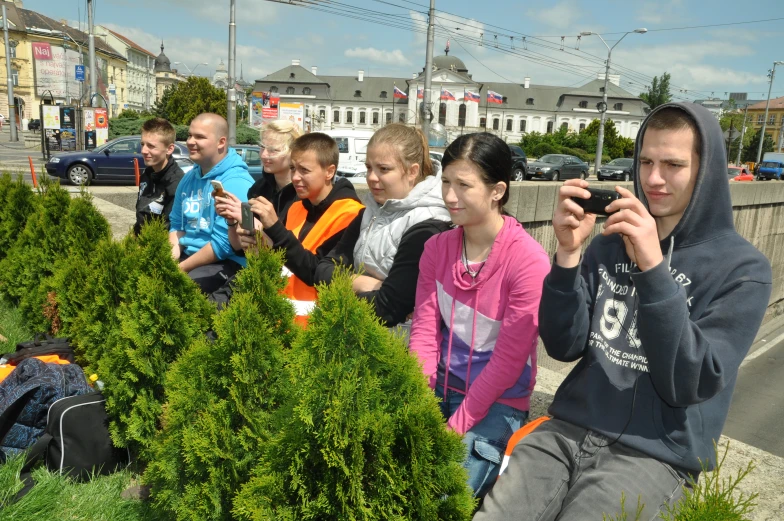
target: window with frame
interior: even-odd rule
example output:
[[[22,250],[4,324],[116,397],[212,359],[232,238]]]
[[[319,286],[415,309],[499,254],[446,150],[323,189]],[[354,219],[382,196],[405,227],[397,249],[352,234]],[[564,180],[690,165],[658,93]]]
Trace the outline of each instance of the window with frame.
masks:
[[[438,122],[442,125],[446,125],[447,106],[445,102],[441,102],[439,108],[439,117]]]
[[[372,124],[376,125],[379,124],[379,112],[373,112],[372,117]]]
[[[340,123],[340,111],[338,110],[334,110],[333,113],[333,123]]]
[[[290,87],[292,86],[286,88],[286,94],[290,95],[295,94],[295,90],[294,87]]]
[[[270,88],[270,92],[273,93],[278,93],[279,91],[278,87],[277,86],[273,86]]]
[[[760,124],[762,124],[764,121],[764,114],[758,114],[758,119],[757,123]]]
[[[614,110],[618,111],[622,111],[623,109],[623,103],[615,103],[614,106]]]
[[[528,98],[526,101],[526,105],[534,105],[534,98]]]
[[[385,120],[386,124],[388,124],[392,123],[392,116],[393,118],[392,112],[386,112],[385,115]]]
[[[584,109],[588,107],[588,102],[584,100],[583,100],[579,102],[579,108],[583,108]]]
[[[385,91],[381,91],[380,96],[380,98],[387,98],[387,91],[383,90]]]
[[[770,114],[768,124],[772,125],[775,124],[776,119],[776,115],[774,114]]]
[[[494,118],[493,121],[493,127],[492,125],[493,130],[499,130],[500,124],[500,119],[498,118]]]
[[[480,127],[482,128],[486,128],[486,117],[481,117],[480,120]]]
[[[546,131],[548,134],[553,133],[554,123],[553,121],[548,121],[547,124],[547,131]]]
[[[353,123],[353,111],[350,110],[346,112],[346,123]]]
[[[325,111],[325,109],[320,109],[319,112],[319,116],[323,122],[326,118]]]
[[[306,95],[310,95],[311,93],[311,88],[307,87],[303,88],[303,94]]]
[[[465,103],[461,103],[459,107],[458,120],[458,126],[463,127],[465,127],[466,123],[466,121],[467,107]]]
[[[569,126],[567,122],[562,122],[560,128],[563,130],[567,130],[568,132],[568,128]]]
[[[366,124],[366,112],[364,111],[360,111],[359,114],[359,124]]]
[[[512,131],[513,127],[513,120],[511,119],[507,119],[506,124],[506,131]]]
[[[527,127],[527,120],[523,119],[521,119],[519,123],[519,131],[521,132],[525,132]]]
[[[584,123],[580,123],[579,126],[579,131],[581,132],[586,129],[586,124]]]
[[[349,153],[348,138],[343,138],[337,137],[339,138],[335,138],[336,143],[339,151],[339,153]]]
[[[19,70],[13,69],[12,70],[12,78],[13,86],[19,86]]]
[[[9,48],[10,49],[9,53],[11,58],[17,58],[16,45],[10,45]]]
[[[398,122],[401,123],[405,123],[406,121],[406,116],[405,112],[401,112],[398,117]]]

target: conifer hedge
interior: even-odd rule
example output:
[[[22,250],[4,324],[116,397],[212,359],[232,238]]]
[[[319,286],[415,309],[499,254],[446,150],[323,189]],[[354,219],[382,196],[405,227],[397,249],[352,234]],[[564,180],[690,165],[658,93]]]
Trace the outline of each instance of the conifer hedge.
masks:
[[[153,444],[152,457],[143,479],[153,487],[153,498],[157,507],[174,519],[231,520],[232,497],[249,478],[250,470],[260,457],[270,437],[271,413],[277,408],[287,391],[284,371],[286,355],[296,333],[292,306],[279,294],[285,283],[281,277],[282,254],[265,249],[259,254],[248,253],[248,266],[237,276],[232,302],[217,316],[214,328],[215,340],[198,339],[172,366],[167,376],[163,429]]]
[[[0,237],[0,260],[6,256],[25,228],[28,218],[36,213],[36,209],[39,202],[30,186],[20,176],[13,182],[9,173],[4,173],[0,182]],[[0,292],[4,289],[0,280]]]
[[[470,520],[475,505],[463,467],[464,449],[460,436],[446,429],[434,394],[427,384],[418,361],[408,352],[405,342],[381,326],[370,305],[355,296],[347,273],[335,277],[329,287],[320,287],[318,307],[310,316],[308,329],[298,337],[289,356],[287,368],[290,389],[275,417],[274,435],[265,448],[249,482],[243,486],[234,503],[235,517],[245,520],[442,520]]]

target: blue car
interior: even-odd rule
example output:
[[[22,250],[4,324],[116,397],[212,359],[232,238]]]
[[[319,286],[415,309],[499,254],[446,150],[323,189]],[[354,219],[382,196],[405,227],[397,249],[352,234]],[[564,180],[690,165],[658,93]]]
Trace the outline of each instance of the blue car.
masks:
[[[110,180],[135,182],[134,163],[134,158],[138,159],[140,173],[145,169],[144,159],[141,154],[141,136],[125,136],[110,141],[90,151],[77,151],[58,154],[50,158],[46,165],[46,171],[51,176],[67,180],[73,185],[85,185],[94,180]],[[192,166],[186,144],[176,141],[173,156],[184,171],[189,170]]]
[[[256,181],[261,178],[263,170],[260,154],[260,147],[257,145],[234,145],[233,147],[241,157],[248,167],[249,172],[253,179]]]

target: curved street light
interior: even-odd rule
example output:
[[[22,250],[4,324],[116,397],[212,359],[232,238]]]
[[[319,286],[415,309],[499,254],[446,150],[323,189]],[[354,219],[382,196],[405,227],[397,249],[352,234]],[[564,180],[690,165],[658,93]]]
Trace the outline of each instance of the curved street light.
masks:
[[[584,31],[579,34],[582,36],[589,36],[593,35],[597,36],[608,49],[608,56],[606,62],[606,67],[602,102],[596,105],[601,114],[600,123],[597,139],[597,145],[595,161],[595,173],[597,176],[601,164],[603,148],[604,134],[604,126],[606,117],[607,105],[607,92],[612,50],[624,39],[626,35],[633,33],[643,34],[647,32],[647,28],[640,28],[626,32],[611,48],[606,42],[599,33],[588,31]]]
[[[177,61],[173,64],[177,65],[181,64],[186,67],[187,71],[188,69],[189,76],[192,76],[197,68],[202,65],[206,66],[209,65],[207,62],[200,63],[196,65],[195,65],[193,69],[191,69],[183,62]]]

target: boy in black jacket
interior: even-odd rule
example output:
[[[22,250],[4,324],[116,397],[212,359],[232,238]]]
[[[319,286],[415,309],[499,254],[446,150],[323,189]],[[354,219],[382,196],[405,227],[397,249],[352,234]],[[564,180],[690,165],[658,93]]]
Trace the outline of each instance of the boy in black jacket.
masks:
[[[700,105],[685,103],[658,106],[643,123],[635,148],[635,192],[616,186],[621,198],[608,205],[603,234],[593,239],[581,257],[582,246],[593,231],[596,215],[584,212],[571,198],[589,198],[586,180],[569,180],[561,187],[553,221],[558,247],[550,275],[545,279],[539,311],[539,331],[549,355],[562,362],[579,361],[557,391],[548,413],[554,418],[538,426],[515,446],[507,468],[473,520],[571,520],[600,519],[619,511],[623,493],[627,503],[645,505],[639,519],[652,519],[682,496],[684,482],[714,467],[714,443],[718,442],[728,412],[739,367],[753,341],[770,299],[772,275],[769,261],[735,231],[722,132],[716,118]]]
[[[145,122],[142,128],[141,152],[145,162],[146,168],[140,176],[139,193],[136,206],[136,222],[134,226],[134,234],[138,235],[143,224],[148,220],[154,217],[163,218],[168,230],[169,222],[169,217],[176,193],[177,187],[184,174],[172,156],[176,134],[175,129],[167,120],[160,118],[155,118]]]

